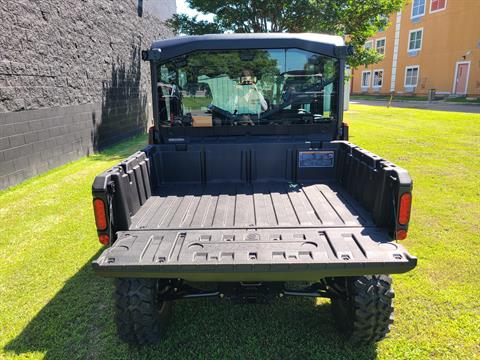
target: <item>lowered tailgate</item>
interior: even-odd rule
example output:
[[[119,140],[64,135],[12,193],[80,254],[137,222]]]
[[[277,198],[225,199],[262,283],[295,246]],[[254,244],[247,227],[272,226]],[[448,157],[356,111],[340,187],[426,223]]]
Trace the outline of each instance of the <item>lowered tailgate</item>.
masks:
[[[417,259],[409,254],[401,244],[391,242],[386,230],[373,227],[343,227],[327,228],[304,227],[300,228],[222,228],[173,230],[139,230],[119,232],[117,241],[92,263],[94,271],[103,276],[120,277],[179,278],[191,281],[284,281],[303,280],[315,281],[327,276],[346,276],[385,273],[404,273],[416,267]]]

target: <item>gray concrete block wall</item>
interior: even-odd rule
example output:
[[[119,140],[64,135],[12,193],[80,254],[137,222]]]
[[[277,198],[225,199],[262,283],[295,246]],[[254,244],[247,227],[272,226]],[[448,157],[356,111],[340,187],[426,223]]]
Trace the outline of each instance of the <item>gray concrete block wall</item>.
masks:
[[[137,16],[136,0],[48,0],[1,0],[0,5],[0,189],[16,184],[32,176],[110,145],[123,139],[146,130],[151,109],[149,65],[140,60],[140,51],[148,47],[152,40],[172,36],[170,30],[156,17],[145,11],[142,18]]]
[[[102,109],[101,104],[86,104],[67,107],[48,108],[39,110],[5,113],[0,113],[0,187],[4,188],[18,183],[30,177],[78,158],[93,151],[92,137],[95,131],[91,121],[92,113],[100,113]]]

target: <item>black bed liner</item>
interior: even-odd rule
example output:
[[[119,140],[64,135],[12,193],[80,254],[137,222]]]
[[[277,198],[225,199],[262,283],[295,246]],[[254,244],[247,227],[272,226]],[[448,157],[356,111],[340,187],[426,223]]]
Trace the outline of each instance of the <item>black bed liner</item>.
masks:
[[[243,184],[222,183],[205,186],[198,184],[174,184],[160,187],[157,195],[152,195],[133,217],[130,230],[155,229],[223,228],[241,228],[250,227],[261,228],[284,227],[301,227],[374,226],[372,218],[345,190],[334,184],[302,184],[282,182],[269,182],[265,183]]]
[[[126,277],[146,277],[181,278],[192,281],[258,281],[317,280],[326,276],[407,272],[416,266],[416,259],[408,254],[401,245],[391,242],[387,229],[375,227],[371,216],[344,190],[336,184],[270,182],[249,184],[232,184],[222,183],[209,185],[177,184],[162,186],[145,203],[133,217],[129,230],[118,232],[118,240],[93,263],[94,269],[103,276]]]

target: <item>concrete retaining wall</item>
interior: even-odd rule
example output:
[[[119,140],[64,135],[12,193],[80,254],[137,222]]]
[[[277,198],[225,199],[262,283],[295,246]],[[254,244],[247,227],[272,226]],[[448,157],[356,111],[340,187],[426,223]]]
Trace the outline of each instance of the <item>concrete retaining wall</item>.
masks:
[[[0,189],[16,184],[27,178],[95,151],[145,130],[150,116],[150,73],[148,64],[141,61],[140,51],[148,47],[153,40],[173,36],[160,19],[146,12],[140,18],[137,14],[137,2],[133,0],[48,0],[3,0],[0,4]]]

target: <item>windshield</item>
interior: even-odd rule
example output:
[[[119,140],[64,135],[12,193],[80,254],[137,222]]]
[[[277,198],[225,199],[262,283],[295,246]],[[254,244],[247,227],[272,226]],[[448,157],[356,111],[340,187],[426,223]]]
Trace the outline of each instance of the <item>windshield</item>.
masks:
[[[297,49],[270,49],[268,50],[250,50],[197,52],[176,58],[160,65],[157,70],[158,76],[159,118],[161,126],[211,126],[291,124],[327,122],[335,120],[338,82],[338,66],[337,59]]]

